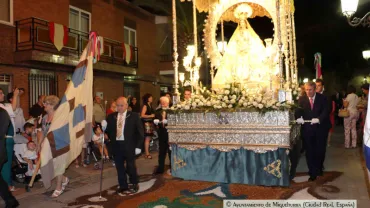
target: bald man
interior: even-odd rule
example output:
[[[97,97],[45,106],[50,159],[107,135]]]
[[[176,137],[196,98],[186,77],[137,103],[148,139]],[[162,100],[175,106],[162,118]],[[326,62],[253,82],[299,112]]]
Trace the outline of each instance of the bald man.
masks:
[[[135,162],[136,157],[134,157],[142,152],[140,148],[144,140],[144,129],[138,113],[130,111],[127,111],[128,107],[127,98],[123,97],[119,97],[116,101],[117,111],[109,115],[107,119],[107,127],[106,131],[112,143],[112,147],[117,171],[119,185],[119,189],[117,190],[117,194],[122,195],[126,195],[131,193],[135,193],[139,190],[138,183],[138,179]],[[132,189],[129,189],[127,181],[126,173],[126,169],[129,176],[130,182],[133,186]],[[126,168],[125,165],[125,161],[126,163]]]

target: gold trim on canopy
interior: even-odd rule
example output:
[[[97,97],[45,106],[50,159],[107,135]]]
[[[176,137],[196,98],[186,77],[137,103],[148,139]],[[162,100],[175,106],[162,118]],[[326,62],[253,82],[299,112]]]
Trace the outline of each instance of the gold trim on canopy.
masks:
[[[196,2],[196,6],[199,12],[208,12],[210,7],[214,6],[214,4],[218,4],[221,1],[226,1],[224,0],[197,0]],[[258,4],[257,7],[252,7],[253,9],[253,11],[258,11],[254,14],[253,14],[252,18],[256,16],[261,16],[261,17],[265,16],[269,17],[271,16],[267,16],[265,12],[263,10],[259,10],[258,6],[260,7]],[[290,12],[294,13],[295,10],[294,5],[294,0],[289,0],[291,1],[290,8]],[[190,1],[192,0],[181,0],[181,2]],[[271,0],[271,3],[274,3],[275,1],[276,0]],[[289,6],[290,5],[286,4],[287,8],[289,8]],[[232,15],[228,16],[230,17],[234,16]],[[225,21],[229,21],[231,20],[227,20]],[[225,0],[227,1],[229,0]],[[284,0],[280,0],[282,1]]]

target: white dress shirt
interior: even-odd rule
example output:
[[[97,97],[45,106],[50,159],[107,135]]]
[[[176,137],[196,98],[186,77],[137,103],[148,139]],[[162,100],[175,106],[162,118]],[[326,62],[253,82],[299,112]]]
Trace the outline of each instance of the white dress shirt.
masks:
[[[122,125],[122,135],[118,138],[116,138],[116,141],[124,141],[124,132],[125,122],[127,111],[127,109],[125,112],[121,114],[119,113],[118,112],[117,119],[117,131],[118,129],[119,120],[121,119],[121,115],[122,117],[123,122]]]

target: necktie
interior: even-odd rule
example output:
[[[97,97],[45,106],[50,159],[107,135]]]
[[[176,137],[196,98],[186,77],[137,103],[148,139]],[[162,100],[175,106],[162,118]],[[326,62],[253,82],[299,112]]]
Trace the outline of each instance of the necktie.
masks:
[[[311,97],[309,98],[310,102],[311,110],[313,109],[313,104],[314,106],[313,99],[312,97]]]
[[[118,115],[119,119],[118,117],[117,130],[117,138],[120,138],[122,136],[122,132],[124,124],[124,121],[123,114],[120,114]]]

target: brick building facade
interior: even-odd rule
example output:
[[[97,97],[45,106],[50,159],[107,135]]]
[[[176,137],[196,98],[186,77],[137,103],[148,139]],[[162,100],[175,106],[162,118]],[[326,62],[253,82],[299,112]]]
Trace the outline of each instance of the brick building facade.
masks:
[[[121,95],[133,95],[139,98],[146,93],[151,93],[158,100],[161,86],[171,88],[173,79],[160,76],[160,70],[171,70],[170,63],[163,68],[160,58],[157,41],[157,26],[155,22],[155,16],[139,8],[124,0],[30,0],[8,0],[9,8],[9,15],[0,15],[0,57],[0,87],[7,92],[16,87],[21,87],[26,89],[25,95],[21,96],[21,105],[27,118],[29,107],[33,105],[38,94],[55,94],[62,96],[66,88],[69,79],[78,61],[80,53],[83,49],[88,31],[95,31],[104,38],[104,55],[98,63],[94,65],[94,94],[103,92],[103,99],[109,101]],[[48,39],[48,22],[54,22],[69,27],[69,42],[59,53]],[[131,44],[134,54],[130,64],[124,61],[122,43]]]

